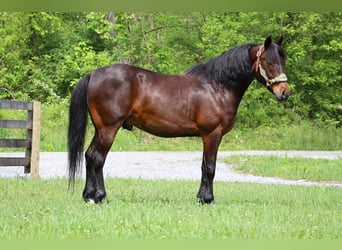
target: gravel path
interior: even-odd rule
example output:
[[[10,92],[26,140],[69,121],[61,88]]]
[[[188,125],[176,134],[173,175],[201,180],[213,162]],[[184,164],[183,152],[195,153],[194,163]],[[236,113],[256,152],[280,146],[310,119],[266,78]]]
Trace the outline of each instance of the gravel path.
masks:
[[[201,174],[201,164],[202,152],[109,152],[104,168],[104,173],[105,177],[135,178],[150,179],[167,179],[200,180]],[[215,179],[216,181],[245,182],[272,184],[297,185],[309,186],[318,185],[325,185],[342,187],[342,183],[328,182],[316,182],[287,180],[276,178],[249,175],[234,172],[231,167],[221,162],[220,158],[225,156],[236,155],[274,155],[282,157],[295,157],[318,158],[333,159],[342,158],[342,151],[233,151],[225,152],[219,152]],[[48,178],[63,177],[67,176],[67,153],[63,152],[52,153],[43,151],[40,155],[40,178]],[[28,177],[23,172],[23,167],[0,167],[0,177]],[[9,154],[1,153],[0,157],[5,155],[18,156],[23,156],[19,154]],[[83,178],[85,174],[85,170],[83,168]]]

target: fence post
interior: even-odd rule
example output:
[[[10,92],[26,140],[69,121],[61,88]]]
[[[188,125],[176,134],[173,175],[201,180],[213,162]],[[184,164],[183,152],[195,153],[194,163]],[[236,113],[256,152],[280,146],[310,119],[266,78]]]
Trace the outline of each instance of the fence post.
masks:
[[[39,167],[40,147],[40,137],[41,117],[41,103],[34,100],[33,105],[33,115],[32,124],[33,122],[32,131],[32,144],[31,142],[32,147],[31,151],[30,168],[30,178],[38,178],[39,176]]]

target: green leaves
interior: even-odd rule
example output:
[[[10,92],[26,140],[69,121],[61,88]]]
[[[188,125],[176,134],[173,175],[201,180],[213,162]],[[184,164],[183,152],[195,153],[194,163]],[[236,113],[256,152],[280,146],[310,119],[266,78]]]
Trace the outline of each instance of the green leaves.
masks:
[[[61,13],[49,12],[27,13],[10,13],[2,12],[0,18],[0,98],[48,101],[55,95],[62,98],[68,98],[70,92],[81,77],[96,68],[118,62],[128,63],[160,72],[174,74],[183,72],[195,64],[204,62],[235,46],[245,43],[262,43],[267,36],[272,35],[274,39],[284,34],[284,46],[287,53],[286,71],[293,94],[285,104],[273,103],[273,97],[266,92],[259,83],[251,85],[241,106],[239,115],[241,119],[248,120],[252,109],[256,120],[247,124],[265,124],[285,108],[287,113],[292,112],[291,117],[298,116],[298,120],[305,118],[326,121],[337,126],[342,126],[341,102],[342,98],[341,70],[342,34],[342,14],[338,12],[331,13],[291,12],[212,12],[208,13],[190,12],[181,13],[159,12],[83,12]],[[270,104],[273,109],[264,110]]]

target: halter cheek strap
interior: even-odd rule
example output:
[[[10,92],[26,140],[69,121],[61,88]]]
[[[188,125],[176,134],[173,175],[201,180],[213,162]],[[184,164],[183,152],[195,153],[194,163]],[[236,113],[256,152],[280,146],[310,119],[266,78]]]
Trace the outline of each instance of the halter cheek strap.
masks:
[[[269,86],[275,83],[281,82],[285,82],[288,80],[286,75],[283,73],[272,79],[267,78],[267,74],[264,68],[262,67],[260,59],[261,54],[264,52],[264,45],[261,45],[256,55],[257,57],[255,64],[255,70],[257,73],[259,69],[260,70],[260,74],[264,79],[266,82],[266,86]]]

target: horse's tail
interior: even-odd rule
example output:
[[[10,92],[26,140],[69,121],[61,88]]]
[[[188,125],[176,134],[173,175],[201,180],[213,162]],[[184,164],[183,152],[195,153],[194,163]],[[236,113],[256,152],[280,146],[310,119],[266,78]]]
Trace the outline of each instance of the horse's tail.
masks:
[[[69,178],[69,189],[72,184],[73,189],[76,176],[76,174],[81,168],[83,161],[83,149],[85,140],[85,136],[87,124],[87,115],[88,111],[87,98],[87,88],[90,77],[90,73],[81,79],[80,80],[72,92],[72,93],[69,111],[68,143],[68,156]]]

